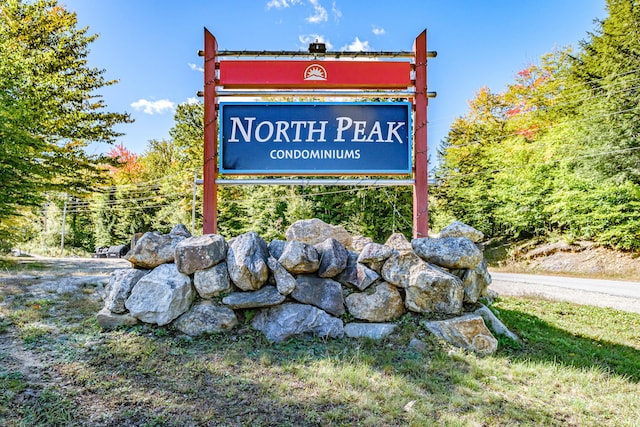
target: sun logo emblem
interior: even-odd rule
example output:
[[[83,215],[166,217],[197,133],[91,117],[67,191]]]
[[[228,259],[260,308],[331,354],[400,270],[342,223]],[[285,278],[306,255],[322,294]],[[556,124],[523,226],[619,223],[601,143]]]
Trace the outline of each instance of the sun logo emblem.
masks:
[[[324,67],[318,64],[311,64],[305,69],[304,76],[304,81],[323,81],[327,80],[327,73]]]

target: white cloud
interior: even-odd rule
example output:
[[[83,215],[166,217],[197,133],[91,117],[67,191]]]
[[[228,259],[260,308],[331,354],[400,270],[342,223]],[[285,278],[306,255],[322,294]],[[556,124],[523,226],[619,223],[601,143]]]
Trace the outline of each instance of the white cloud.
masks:
[[[302,0],[269,0],[266,5],[267,9],[275,8],[278,9],[287,8],[297,4],[301,4]]]
[[[354,41],[351,44],[343,46],[340,51],[360,52],[358,51],[368,51],[371,49],[368,41],[361,41],[357,36]]]
[[[186,103],[189,104],[198,104],[200,102],[198,98],[196,97],[188,97]]]
[[[332,4],[332,11],[334,18],[335,21],[339,21],[342,17],[342,13],[340,9],[337,8],[335,0]]]
[[[384,35],[385,33],[385,32],[384,28],[381,28],[374,25],[372,30],[373,34],[377,36]]]
[[[324,36],[317,34],[309,34],[305,35],[299,35],[299,40],[301,44],[301,49],[307,50],[310,43],[314,43],[316,42],[321,43],[325,43],[327,50],[332,50],[333,46]]]
[[[321,5],[320,6],[319,0],[309,0],[309,3],[313,6],[314,10],[314,14],[306,18],[306,21],[310,23],[317,23],[326,22],[328,19],[328,14],[326,9]]]
[[[155,101],[151,101],[143,99],[139,99],[139,100],[132,103],[129,105],[137,111],[142,111],[146,114],[152,115],[155,114],[161,114],[167,111],[175,110],[175,103],[167,99],[164,99]]]
[[[198,66],[198,65],[192,63],[188,63],[189,68],[194,71],[204,72],[204,68],[202,66]]]

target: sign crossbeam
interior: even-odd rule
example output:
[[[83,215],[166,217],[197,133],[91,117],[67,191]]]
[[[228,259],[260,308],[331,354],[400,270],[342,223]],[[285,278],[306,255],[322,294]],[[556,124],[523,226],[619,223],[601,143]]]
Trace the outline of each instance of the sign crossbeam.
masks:
[[[304,90],[258,90],[225,89],[224,88],[217,90],[220,97],[230,96],[228,97],[273,96],[306,96],[310,97],[319,96],[344,97],[383,98],[389,97],[394,98],[410,98],[415,96],[415,90],[381,91],[375,91],[337,90],[316,90],[312,89]]]
[[[205,28],[205,50],[198,53],[205,58],[205,82],[204,99],[205,119],[203,233],[217,233],[217,185],[345,185],[389,186],[412,185],[414,192],[414,237],[428,236],[428,220],[427,135],[426,131],[428,98],[435,97],[435,92],[427,92],[426,75],[427,58],[435,58],[436,52],[426,50],[426,29],[416,38],[413,52],[314,52],[310,44],[310,52],[264,51],[218,51],[215,37]],[[283,176],[410,175],[414,179],[263,179],[220,179],[218,173],[233,175]],[[396,112],[401,103],[334,102],[347,97],[404,99],[409,111],[400,116]],[[267,97],[295,97],[299,105],[290,110],[286,103],[264,103],[260,106],[254,102]],[[319,98],[333,101],[333,107],[328,103],[301,103],[299,98]],[[232,100],[236,97],[244,97],[253,101],[219,103],[220,98]],[[367,151],[377,147],[383,152],[377,159]],[[250,158],[257,156],[268,160],[264,165]],[[304,166],[297,167],[296,159],[305,159]],[[362,111],[346,110],[361,104]],[[218,136],[223,153],[219,155]],[[345,165],[336,167],[334,160]],[[283,114],[271,114],[278,109]],[[220,121],[220,134],[216,131]]]
[[[414,58],[414,52],[404,51],[400,51],[394,52],[390,51],[368,52],[336,52],[312,53],[301,51],[236,51],[224,50],[217,53],[218,57],[252,58],[257,57],[266,58],[270,57],[274,58],[291,57],[299,58],[301,57],[313,59],[326,58],[326,59],[333,58],[337,59],[342,58],[405,58],[410,59]],[[435,57],[436,53],[431,51],[429,54]],[[205,52],[199,51],[200,55],[203,56]]]
[[[279,178],[275,179],[217,179],[216,183],[221,186],[250,185],[276,185],[299,186],[330,186],[334,185],[338,186],[411,186],[415,184],[415,180],[411,179],[341,179],[337,180],[327,179],[300,179]],[[196,184],[201,185],[204,180],[195,180]]]

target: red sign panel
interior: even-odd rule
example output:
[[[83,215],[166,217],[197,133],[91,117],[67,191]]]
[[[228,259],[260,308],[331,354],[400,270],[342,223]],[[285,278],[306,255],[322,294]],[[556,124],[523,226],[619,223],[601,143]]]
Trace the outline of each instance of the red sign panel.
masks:
[[[220,61],[220,85],[226,88],[271,88],[284,89],[315,88],[338,89],[405,89],[411,86],[410,74],[411,66],[410,62],[356,61],[300,61],[234,60]]]

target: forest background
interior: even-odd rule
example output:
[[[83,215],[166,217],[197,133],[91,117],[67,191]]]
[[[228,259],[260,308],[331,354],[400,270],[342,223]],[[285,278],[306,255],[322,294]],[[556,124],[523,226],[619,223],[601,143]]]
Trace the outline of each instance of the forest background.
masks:
[[[430,228],[435,231],[455,219],[468,223],[491,237],[591,240],[608,247],[640,252],[640,5],[631,0],[607,0],[607,17],[597,22],[576,49],[557,49],[517,74],[503,92],[495,93],[488,88],[479,88],[465,115],[456,119],[440,147],[434,175],[438,184],[430,188]],[[132,120],[127,114],[107,111],[98,89],[118,83],[104,78],[104,71],[90,67],[86,58],[95,37],[87,28],[78,28],[75,14],[52,0],[1,0],[0,13],[0,245],[5,250],[15,247],[47,254],[60,253],[63,226],[67,253],[92,253],[96,247],[128,243],[133,233],[156,230],[165,232],[178,223],[192,225],[197,235],[201,229],[202,186],[194,186],[194,179],[201,175],[203,154],[203,104],[189,103],[178,105],[169,139],[148,141],[146,150],[139,156],[116,144],[107,155],[87,155],[85,148],[94,141],[113,142],[118,135],[113,127]],[[287,227],[296,220],[315,217],[382,242],[394,231],[412,236],[412,187],[365,187],[235,186],[219,188],[218,199],[219,233],[229,238],[253,229],[266,239],[282,238]]]

